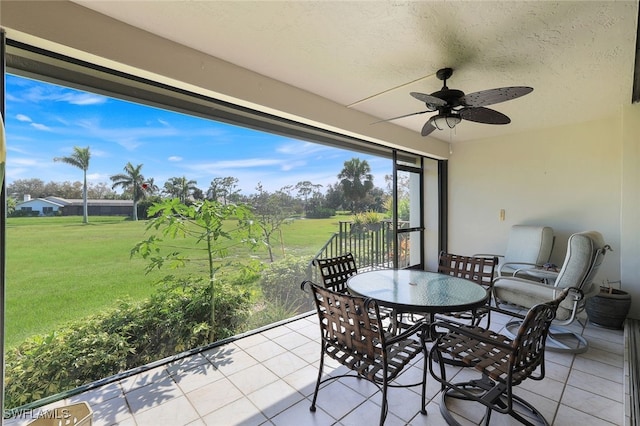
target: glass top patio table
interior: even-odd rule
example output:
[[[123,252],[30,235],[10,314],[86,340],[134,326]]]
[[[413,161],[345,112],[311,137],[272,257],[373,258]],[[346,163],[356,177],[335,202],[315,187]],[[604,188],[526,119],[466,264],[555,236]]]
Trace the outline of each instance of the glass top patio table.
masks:
[[[471,281],[443,274],[418,270],[402,269],[404,270],[378,270],[359,273],[348,279],[347,286],[350,292],[357,295],[374,299],[381,305],[393,308],[399,312],[430,313],[442,313],[472,310],[485,304],[489,294],[484,287]]]

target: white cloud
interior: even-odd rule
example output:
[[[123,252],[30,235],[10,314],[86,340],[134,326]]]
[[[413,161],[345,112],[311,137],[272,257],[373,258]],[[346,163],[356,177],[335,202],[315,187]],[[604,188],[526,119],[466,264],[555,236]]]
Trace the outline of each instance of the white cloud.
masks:
[[[308,142],[292,141],[292,142],[283,144],[277,147],[276,150],[278,153],[290,155],[302,156],[306,156],[316,152],[323,151],[329,149],[324,146],[319,144]]]
[[[11,160],[11,164],[15,166],[34,166],[38,165],[38,161],[34,159],[28,158],[12,158]]]
[[[54,100],[60,101],[67,102],[74,105],[93,105],[102,104],[106,102],[107,98],[103,96],[90,93],[66,93]]]
[[[183,160],[183,158],[179,156],[170,156],[169,158],[168,156],[168,161],[173,162],[179,162]]]
[[[175,129],[163,127],[121,127],[111,127],[113,128],[102,127],[101,120],[95,119],[86,119],[76,120],[75,125],[81,128],[84,135],[110,142],[114,142],[128,150],[132,151],[143,145],[145,140],[152,140],[157,137],[176,136],[179,132]]]
[[[36,123],[31,123],[31,126],[39,130],[47,131],[51,131],[51,129],[45,125],[44,124]]]
[[[17,114],[16,117],[17,120],[24,122],[32,122],[31,118],[23,114]]]
[[[92,181],[96,181],[100,182],[109,180],[109,175],[98,173],[88,173],[87,176],[87,180]]]
[[[281,166],[281,170],[284,171],[289,171],[295,169],[299,167],[302,167],[306,165],[306,161],[302,160],[297,160],[299,161],[288,161],[284,162]]]
[[[90,146],[90,150],[91,158],[100,157],[111,157],[111,154],[106,151],[98,149],[96,149]]]
[[[286,161],[281,159],[267,159],[253,158],[251,159],[243,159],[222,161],[209,163],[193,164],[189,166],[189,169],[214,175],[220,175],[225,173],[229,170],[234,171],[238,169],[273,166],[278,166],[286,163]]]

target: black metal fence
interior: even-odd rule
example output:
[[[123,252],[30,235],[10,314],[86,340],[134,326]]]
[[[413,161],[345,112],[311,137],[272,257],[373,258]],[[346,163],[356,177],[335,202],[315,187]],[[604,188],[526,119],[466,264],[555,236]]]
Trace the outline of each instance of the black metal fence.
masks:
[[[358,224],[350,222],[339,222],[339,229],[325,244],[312,259],[333,257],[348,253],[352,253],[359,271],[392,268],[395,239],[395,234],[392,220],[384,220],[376,223],[366,224]],[[318,282],[318,271],[310,262],[309,269],[309,275],[314,282]],[[404,257],[409,255],[408,250],[401,250],[399,254],[401,258],[399,264],[406,264]]]

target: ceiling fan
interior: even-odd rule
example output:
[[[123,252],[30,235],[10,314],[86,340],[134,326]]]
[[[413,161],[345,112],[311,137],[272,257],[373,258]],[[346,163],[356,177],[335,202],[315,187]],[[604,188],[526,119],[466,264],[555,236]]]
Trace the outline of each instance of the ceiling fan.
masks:
[[[507,124],[511,122],[509,117],[495,110],[484,107],[486,106],[502,102],[523,96],[533,91],[531,87],[521,86],[505,87],[485,90],[468,94],[456,89],[449,89],[446,84],[447,80],[453,75],[453,68],[443,68],[436,72],[437,78],[443,81],[442,89],[431,94],[427,94],[416,92],[410,92],[411,96],[425,103],[428,110],[408,114],[381,121],[389,121],[410,116],[436,111],[439,113],[429,118],[422,129],[421,135],[426,136],[435,130],[451,129],[464,120],[487,124]]]

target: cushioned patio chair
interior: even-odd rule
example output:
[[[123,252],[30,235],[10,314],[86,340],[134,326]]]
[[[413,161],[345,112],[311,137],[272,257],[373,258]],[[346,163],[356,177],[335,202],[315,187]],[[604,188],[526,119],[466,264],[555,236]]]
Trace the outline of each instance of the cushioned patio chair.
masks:
[[[478,257],[474,256],[463,256],[451,253],[441,252],[439,256],[438,268],[438,272],[461,278],[467,279],[483,286],[491,295],[491,291],[495,269],[499,260],[497,256]],[[486,307],[481,307],[472,312],[466,312],[452,313],[447,316],[468,321],[473,325],[478,325],[483,318],[487,317],[487,329],[490,325],[490,314],[491,298],[488,298]]]
[[[527,269],[541,267],[549,261],[555,241],[554,232],[552,228],[547,226],[533,225],[513,225],[509,234],[506,250],[503,255],[493,254],[477,254],[473,256],[498,256],[500,261],[496,271],[498,276],[513,276],[523,269]]]
[[[488,425],[493,411],[509,415],[526,425],[541,424],[549,425],[541,413],[531,404],[513,392],[513,388],[527,379],[542,380],[546,374],[544,361],[546,337],[557,308],[569,292],[568,288],[560,292],[556,299],[533,306],[524,317],[513,339],[484,328],[438,321],[432,325],[432,333],[439,336],[430,351],[429,358],[430,373],[441,384],[442,398],[440,405],[441,413],[449,425],[459,425],[448,408],[447,399],[452,398],[482,403],[486,408],[483,424]],[[447,378],[447,366],[454,364],[474,368],[482,374],[478,379],[455,383]],[[439,370],[434,369],[434,365],[439,365]],[[529,420],[537,420],[536,424]]]
[[[368,380],[376,385],[382,392],[380,425],[384,424],[388,412],[387,391],[388,387],[402,387],[421,386],[421,402],[420,411],[426,415],[426,379],[428,355],[425,342],[426,335],[425,324],[421,323],[415,324],[409,329],[397,335],[386,335],[380,319],[378,304],[373,300],[329,290],[306,280],[301,285],[303,289],[312,293],[317,311],[321,333],[321,353],[317,381],[310,410],[315,411],[319,391],[322,383],[344,377],[356,377]],[[400,385],[393,382],[415,358],[422,354],[424,360],[422,382]],[[326,355],[350,369],[352,373],[327,377],[322,379]],[[340,398],[340,395],[330,395],[327,397]]]
[[[543,301],[552,299],[565,288],[573,288],[566,300],[559,306],[554,325],[550,329],[547,347],[550,350],[565,352],[580,353],[587,351],[589,342],[577,332],[571,331],[564,327],[575,321],[579,313],[583,311],[588,298],[598,294],[599,286],[592,282],[604,258],[606,251],[610,250],[610,246],[606,245],[601,234],[595,231],[589,231],[574,234],[569,237],[566,256],[562,267],[553,283],[547,284],[534,280],[515,277],[499,277],[495,279],[493,287],[493,298],[497,305],[508,304],[529,308]],[[512,333],[519,327],[519,321],[514,321],[507,324],[507,329]]]

